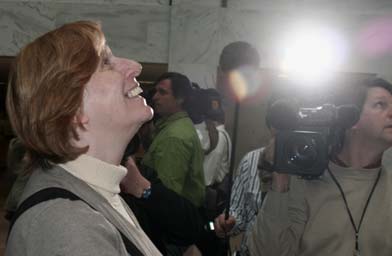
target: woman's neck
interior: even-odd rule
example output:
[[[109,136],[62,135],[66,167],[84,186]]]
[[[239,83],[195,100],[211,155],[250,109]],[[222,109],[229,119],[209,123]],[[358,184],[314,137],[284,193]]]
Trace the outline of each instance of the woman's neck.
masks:
[[[80,140],[76,142],[78,146],[84,146],[88,145],[89,147],[86,153],[88,155],[106,162],[115,165],[119,165],[123,156],[123,154],[127,145],[138,129],[134,128],[136,129],[129,129],[129,132],[120,137],[120,133],[114,134],[111,132],[99,132],[99,131],[79,133]]]

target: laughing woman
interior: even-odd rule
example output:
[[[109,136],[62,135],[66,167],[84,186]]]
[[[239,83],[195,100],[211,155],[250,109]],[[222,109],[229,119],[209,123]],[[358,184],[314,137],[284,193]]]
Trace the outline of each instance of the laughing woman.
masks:
[[[96,22],[81,21],[64,25],[38,38],[23,48],[18,55],[11,73],[7,96],[7,108],[11,123],[16,134],[27,149],[27,172],[31,172],[31,177],[25,189],[8,238],[6,255],[41,255],[160,255],[140,227],[133,213],[119,197],[120,183],[127,171],[120,163],[125,147],[143,123],[152,118],[152,110],[139,95],[141,90],[135,78],[141,73],[141,65],[134,61],[114,56],[107,45],[102,30]]]

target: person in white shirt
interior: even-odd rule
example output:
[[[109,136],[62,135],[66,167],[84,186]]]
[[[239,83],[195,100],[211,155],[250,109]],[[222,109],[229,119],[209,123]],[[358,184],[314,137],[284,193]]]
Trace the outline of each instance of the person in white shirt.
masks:
[[[220,94],[214,89],[207,89],[204,93],[209,100],[210,107],[205,116],[207,125],[205,126],[211,139],[214,133],[218,135],[215,142],[213,139],[210,140],[210,148],[208,154],[205,155],[203,166],[206,184],[207,186],[222,182],[222,181],[229,171],[231,152],[231,139],[224,126],[225,120],[225,114],[222,105]]]

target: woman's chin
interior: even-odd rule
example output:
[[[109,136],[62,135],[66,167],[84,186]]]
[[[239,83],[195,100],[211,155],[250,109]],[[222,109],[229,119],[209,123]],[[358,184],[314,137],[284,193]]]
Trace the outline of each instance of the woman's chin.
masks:
[[[152,108],[148,106],[147,105],[148,109],[147,112],[148,112],[146,116],[147,116],[145,121],[144,122],[150,121],[153,117],[154,116],[154,112]]]

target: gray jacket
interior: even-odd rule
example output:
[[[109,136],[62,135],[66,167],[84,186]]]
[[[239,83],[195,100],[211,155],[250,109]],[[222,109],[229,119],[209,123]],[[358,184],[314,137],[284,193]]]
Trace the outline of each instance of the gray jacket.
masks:
[[[143,254],[147,256],[161,255],[142,230],[131,210],[124,205],[136,226],[129,223],[110,205],[108,201],[81,180],[75,177],[60,167],[57,166],[49,170],[45,171],[38,169],[34,171],[22,195],[21,202],[37,191],[49,187],[59,187],[69,190],[93,206],[96,211],[84,202],[65,199],[55,199],[41,203],[27,210],[16,222],[10,234],[6,249],[5,256],[46,256],[63,255],[76,256],[89,255],[128,256],[118,229],[130,240],[134,243]]]

